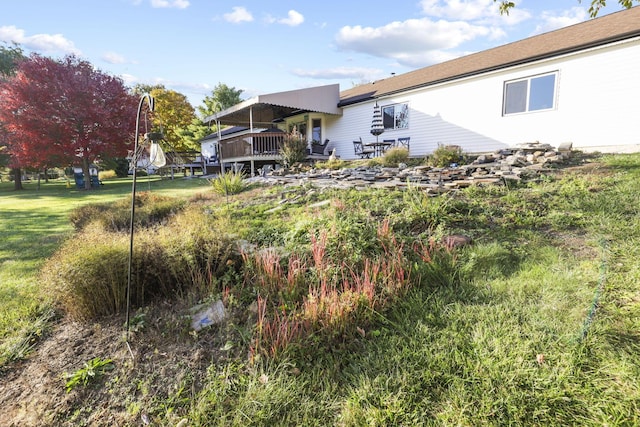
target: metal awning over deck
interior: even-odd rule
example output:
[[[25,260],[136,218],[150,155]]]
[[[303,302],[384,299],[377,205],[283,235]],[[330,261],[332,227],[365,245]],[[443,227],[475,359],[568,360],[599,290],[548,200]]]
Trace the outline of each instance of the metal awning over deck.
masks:
[[[340,115],[342,110],[338,106],[340,93],[338,84],[320,86],[276,93],[260,95],[244,101],[225,110],[205,118],[205,122],[216,122],[224,125],[247,126],[251,128],[256,126],[263,127],[270,127],[274,121],[294,114],[298,112],[316,112]]]

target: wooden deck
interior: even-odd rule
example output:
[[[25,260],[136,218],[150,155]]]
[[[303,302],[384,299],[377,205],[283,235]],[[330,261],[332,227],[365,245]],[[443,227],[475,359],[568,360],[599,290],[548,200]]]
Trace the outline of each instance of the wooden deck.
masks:
[[[283,158],[279,154],[286,135],[284,132],[259,132],[245,134],[239,137],[223,140],[219,145],[219,156],[217,164],[220,167],[220,162],[224,163],[225,168],[231,168],[233,164],[237,164],[241,163],[250,166],[251,174],[255,175],[257,167],[267,164],[273,164],[278,162]],[[318,154],[309,154],[307,157],[308,160],[316,161],[328,159],[328,155]]]

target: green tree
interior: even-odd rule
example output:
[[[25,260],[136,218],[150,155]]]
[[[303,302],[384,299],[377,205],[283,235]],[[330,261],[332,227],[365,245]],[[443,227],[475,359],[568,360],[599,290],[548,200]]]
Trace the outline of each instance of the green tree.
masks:
[[[165,141],[168,146],[164,148],[171,151],[188,151],[196,148],[181,136],[196,117],[194,109],[188,101],[187,97],[183,94],[173,90],[166,89],[164,85],[153,85],[137,84],[133,90],[134,94],[141,95],[148,93],[155,99],[155,107],[152,115],[153,119],[152,131],[162,131]]]
[[[242,101],[241,96],[243,90],[228,86],[222,83],[218,83],[210,96],[206,96],[203,101],[204,106],[198,106],[198,110],[203,119],[218,112],[234,106]]]
[[[195,112],[185,95],[173,90],[169,90],[164,88],[156,88],[151,90],[150,95],[155,99],[155,108],[153,114],[153,121],[155,126],[160,126],[164,134],[165,140],[169,143],[170,147],[178,151],[187,151],[194,148],[184,144],[180,134],[181,130],[186,129],[195,117]]]
[[[0,83],[7,80],[10,77],[14,75],[19,61],[24,59],[23,50],[16,44],[9,46],[3,43],[0,47]],[[0,168],[7,167],[10,163],[11,158],[7,151],[8,140],[9,136],[2,122],[0,122]],[[13,167],[14,185],[14,190],[22,190],[21,171],[20,167]]]
[[[7,46],[5,42],[3,45],[0,45],[0,79],[5,79],[10,76],[14,75],[18,61],[24,58],[23,50],[16,43],[11,46]]]
[[[135,95],[140,96],[141,96],[148,93],[150,94],[152,90],[157,89],[161,89],[166,90],[165,86],[161,84],[152,85],[148,84],[144,84],[140,83],[135,85],[132,90]]]
[[[216,130],[215,126],[213,129],[199,117],[196,117],[192,119],[191,123],[184,128],[178,130],[177,133],[181,141],[182,146],[190,147],[191,150],[200,151],[200,141]]]
[[[163,85],[138,84],[133,88],[133,92],[138,95],[148,93],[154,97],[156,102],[154,114],[154,131],[161,127],[170,148],[179,151],[193,150],[200,151],[200,141],[209,134],[217,130],[213,124],[204,122],[205,118],[241,102],[240,96],[243,91],[219,82],[211,93],[204,98],[203,105],[197,107],[199,115],[195,114],[193,109],[187,101],[185,96],[177,92],[166,89]]]
[[[203,105],[197,107],[199,113],[199,117],[194,118],[190,124],[179,132],[183,145],[192,147],[196,150],[200,151],[200,141],[205,137],[213,132],[217,131],[215,124],[203,122],[205,118],[241,102],[240,96],[243,91],[239,90],[234,87],[230,87],[225,84],[219,83],[210,94],[204,98]]]
[[[606,0],[591,0],[589,9],[589,13],[592,18],[597,16],[601,8],[606,7]],[[494,2],[500,2],[500,14],[508,14],[511,9],[515,7],[515,3],[513,1],[499,0],[494,0]],[[623,7],[628,9],[633,6],[634,0],[618,0],[618,3]],[[640,3],[640,0],[635,0],[636,3]],[[579,0],[577,1],[580,3],[583,1]]]

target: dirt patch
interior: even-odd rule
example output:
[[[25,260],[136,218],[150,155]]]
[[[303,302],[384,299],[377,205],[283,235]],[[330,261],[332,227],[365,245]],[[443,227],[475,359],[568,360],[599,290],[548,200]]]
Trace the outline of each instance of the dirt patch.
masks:
[[[554,241],[556,246],[569,253],[577,259],[596,259],[601,256],[599,247],[593,247],[593,244],[587,241],[582,233],[559,232],[555,231],[548,233],[550,239]]]
[[[197,394],[206,378],[207,369],[211,364],[240,356],[237,352],[247,352],[234,346],[230,351],[228,341],[240,339],[227,326],[212,326],[196,334],[189,327],[188,307],[177,308],[164,304],[146,310],[144,329],[129,333],[130,351],[125,340],[124,316],[88,324],[64,319],[54,325],[51,332],[30,357],[9,367],[0,379],[0,424],[4,426],[73,426],[80,425],[103,426],[178,423],[189,409],[189,400]],[[65,389],[66,375],[83,368],[84,364],[95,357],[113,360],[114,369],[105,372],[103,376],[85,386],[78,386],[67,393]]]

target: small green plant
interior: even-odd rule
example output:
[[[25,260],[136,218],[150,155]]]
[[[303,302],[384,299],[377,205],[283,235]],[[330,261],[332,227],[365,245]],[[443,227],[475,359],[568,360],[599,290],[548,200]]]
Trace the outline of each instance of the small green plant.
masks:
[[[450,165],[453,163],[460,163],[463,159],[463,152],[461,147],[456,145],[448,145],[438,144],[438,147],[434,151],[430,157],[430,162],[433,166],[440,167],[445,167]]]
[[[288,134],[284,139],[280,152],[282,165],[286,168],[291,167],[293,164],[301,162],[307,157],[307,142],[298,134]]]
[[[329,159],[329,160],[322,162],[317,162],[316,165],[317,168],[322,169],[338,170],[346,167],[349,163],[344,160],[340,159]]]
[[[407,163],[409,156],[409,149],[402,147],[394,147],[386,151],[384,155],[382,160],[383,166],[390,167],[395,167],[402,163]]]
[[[246,189],[247,185],[242,172],[227,171],[210,180],[214,193],[221,195],[225,195],[238,194]]]
[[[79,385],[86,386],[90,382],[95,381],[103,375],[105,371],[113,369],[113,361],[110,359],[102,359],[97,357],[85,363],[83,368],[79,369],[73,373],[65,375],[67,380],[65,386],[66,392],[68,393],[74,388]]]
[[[130,331],[134,332],[138,332],[143,330],[146,326],[146,313],[143,311],[138,311],[133,317],[130,321],[129,327]]]

